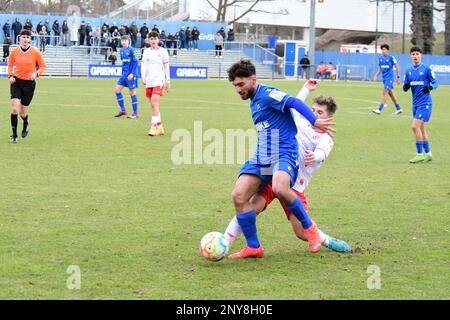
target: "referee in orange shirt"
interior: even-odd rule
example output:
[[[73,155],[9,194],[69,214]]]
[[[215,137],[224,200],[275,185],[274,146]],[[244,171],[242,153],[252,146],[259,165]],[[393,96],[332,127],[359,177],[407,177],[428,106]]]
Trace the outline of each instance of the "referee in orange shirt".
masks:
[[[19,35],[20,42],[19,47],[12,50],[9,58],[8,69],[9,81],[11,85],[11,102],[12,106],[11,113],[11,124],[12,130],[11,143],[17,144],[17,140],[18,114],[23,120],[23,127],[21,135],[24,139],[28,134],[28,109],[33,97],[36,85],[35,79],[43,74],[46,69],[46,64],[40,51],[36,48],[30,45],[32,33],[28,30],[22,30]]]

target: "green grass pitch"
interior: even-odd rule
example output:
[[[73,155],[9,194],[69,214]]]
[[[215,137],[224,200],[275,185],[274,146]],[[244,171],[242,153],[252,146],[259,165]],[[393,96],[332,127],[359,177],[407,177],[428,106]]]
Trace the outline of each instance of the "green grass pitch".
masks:
[[[10,144],[9,84],[1,79],[0,100],[2,111],[0,121],[0,299],[449,299],[450,205],[450,88],[443,86],[433,93],[434,109],[431,121],[428,125],[434,158],[431,163],[412,165],[407,162],[416,152],[411,128],[411,94],[395,89],[405,112],[400,116],[392,116],[392,101],[380,117],[369,113],[381,97],[381,83],[326,82],[308,99],[321,94],[334,96],[340,106],[337,116],[337,133],[333,152],[307,191],[311,212],[318,225],[327,233],[347,241],[356,251],[352,254],[336,254],[324,248],[316,255],[310,254],[305,243],[296,239],[278,203],[274,203],[258,220],[259,237],[267,252],[265,258],[254,260],[209,262],[200,256],[198,246],[201,236],[210,231],[223,231],[234,214],[230,196],[240,165],[174,165],[171,159],[171,151],[177,143],[170,139],[174,130],[183,128],[193,131],[194,121],[202,121],[203,129],[253,129],[248,102],[242,101],[227,81],[173,81],[171,93],[163,97],[161,104],[166,137],[148,137],[150,108],[142,87],[138,90],[142,118],[135,120],[112,117],[118,111],[113,90],[116,80],[42,78],[38,80],[38,86],[30,112],[30,134],[17,145]],[[81,273],[81,288],[68,289],[69,266],[79,266]],[[295,94],[302,82],[264,82]],[[370,265],[380,269],[380,289],[368,289],[372,275]],[[238,250],[245,244],[242,238],[231,249]],[[132,105],[125,90],[128,109]]]

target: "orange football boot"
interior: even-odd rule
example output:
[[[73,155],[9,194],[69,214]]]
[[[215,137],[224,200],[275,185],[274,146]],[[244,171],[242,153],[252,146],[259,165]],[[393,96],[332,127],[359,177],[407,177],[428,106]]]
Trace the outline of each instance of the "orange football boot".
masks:
[[[305,236],[307,239],[309,248],[312,253],[317,253],[321,248],[321,238],[316,225],[315,223],[309,228],[304,230]]]
[[[241,251],[234,253],[228,256],[228,258],[232,259],[236,259],[255,258],[262,258],[264,253],[264,249],[263,248],[260,244],[259,248],[252,248],[248,246],[244,247]]]

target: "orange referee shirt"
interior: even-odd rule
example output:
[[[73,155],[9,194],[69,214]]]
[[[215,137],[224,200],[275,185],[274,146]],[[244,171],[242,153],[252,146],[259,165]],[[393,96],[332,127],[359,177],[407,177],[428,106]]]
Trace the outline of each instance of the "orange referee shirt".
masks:
[[[45,72],[46,68],[46,64],[40,51],[34,47],[30,47],[25,53],[20,46],[13,49],[10,54],[8,66],[8,75],[17,77],[18,79],[25,80],[31,80],[30,75],[36,72],[37,65],[39,68],[37,72],[38,76],[41,76]],[[15,69],[13,70],[14,65],[15,65]]]

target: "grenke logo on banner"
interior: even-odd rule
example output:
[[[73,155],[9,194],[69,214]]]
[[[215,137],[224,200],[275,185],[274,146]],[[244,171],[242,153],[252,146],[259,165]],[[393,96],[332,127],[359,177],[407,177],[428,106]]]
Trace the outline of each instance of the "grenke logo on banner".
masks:
[[[193,67],[175,66],[171,66],[170,71],[171,79],[208,79],[208,67]],[[117,78],[121,76],[122,72],[122,67],[119,65],[95,65],[89,65],[89,78]],[[138,68],[138,77],[140,77],[140,68]]]

